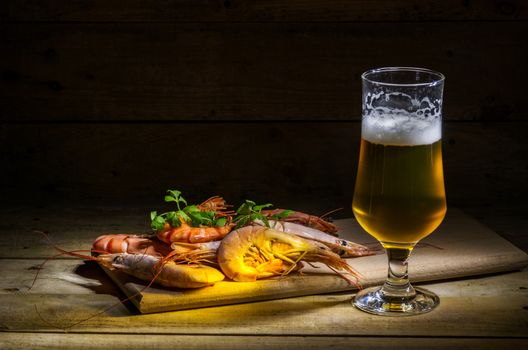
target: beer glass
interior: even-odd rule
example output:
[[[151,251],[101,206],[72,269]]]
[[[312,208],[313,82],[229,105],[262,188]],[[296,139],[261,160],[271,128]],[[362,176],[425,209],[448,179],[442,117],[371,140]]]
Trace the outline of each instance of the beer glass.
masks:
[[[439,302],[439,298],[431,292],[421,288],[415,288],[409,283],[407,260],[416,243],[435,230],[444,218],[446,211],[446,204],[442,163],[441,140],[442,99],[444,76],[440,73],[420,68],[398,67],[387,67],[368,71],[362,74],[362,126],[359,164],[352,205],[353,212],[359,224],[382,244],[388,256],[388,276],[383,286],[365,289],[357,294],[353,303],[359,309],[374,314],[392,316],[414,315],[431,311]]]

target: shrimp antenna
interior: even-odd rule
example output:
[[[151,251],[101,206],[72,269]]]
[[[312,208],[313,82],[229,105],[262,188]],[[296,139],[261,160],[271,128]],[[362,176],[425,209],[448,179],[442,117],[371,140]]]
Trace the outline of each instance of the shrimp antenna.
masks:
[[[43,231],[37,230],[33,230],[33,232],[41,234],[48,242],[49,246],[53,247],[55,249],[60,252],[64,255],[69,255],[85,259],[93,260],[97,260],[94,257],[75,253],[78,251],[88,251],[86,250],[78,250],[68,251],[61,248],[55,245],[50,239],[47,233]]]
[[[148,288],[151,287],[154,282],[158,277],[162,271],[162,270],[160,267],[156,274],[150,282],[140,290],[137,292],[124,299],[120,300],[113,304],[92,315],[88,317],[75,322],[66,327],[61,328],[65,330],[73,328],[75,326],[87,321],[100,315],[115,307],[120,304],[122,304],[135,298]]]
[[[67,332],[67,329],[56,325],[44,319],[40,312],[39,312],[38,308],[36,304],[34,304],[35,311],[41,320],[43,322],[47,325],[54,328],[59,329],[65,332]]]
[[[46,232],[38,230],[33,230],[33,232],[40,234],[48,241],[48,245],[59,251],[60,253],[47,258],[40,264],[34,267],[37,271],[32,283],[28,290],[32,289],[37,280],[41,270],[43,269],[45,264],[49,261],[59,256],[66,255],[74,256],[90,260],[96,260],[95,258],[86,255],[78,254],[78,252],[89,252],[106,253],[95,250],[79,250],[67,251],[63,249],[58,247],[50,240],[49,236]]]
[[[101,254],[105,253],[104,251],[92,250],[88,250],[84,249],[86,250],[77,250],[62,252],[52,256],[45,259],[41,264],[33,266],[31,269],[36,269],[37,271],[32,283],[28,290],[28,291],[32,289],[37,279],[40,272],[44,267],[45,264],[49,261],[63,255],[73,255],[79,257],[79,256],[83,256],[85,255],[76,254],[74,253],[81,252],[96,252]],[[88,258],[93,258],[89,260],[96,260],[95,258],[86,256]]]
[[[141,294],[147,288],[151,287],[162,271],[162,266],[167,262],[165,261],[159,266],[158,270],[148,285],[144,286],[142,289],[126,298],[118,301],[115,303],[88,317],[73,323],[66,327],[57,326],[48,321],[43,318],[36,305],[34,305],[36,311],[40,319],[46,324],[54,328],[60,329],[66,332],[69,329],[79,324],[87,321],[119,305],[131,300]],[[62,255],[68,255],[90,260],[97,261],[99,260],[95,257],[77,253],[87,251],[103,254],[107,254],[108,252],[97,250],[79,250],[67,251],[53,244],[46,232],[38,230],[32,230],[36,233],[39,233],[47,240],[49,245],[60,252],[52,257],[47,258],[44,262],[37,266],[37,273],[30,288],[31,289],[35,283],[39,273],[45,263],[52,259]]]
[[[320,216],[318,217],[322,219],[323,219],[328,216],[336,212],[340,211],[344,209],[343,207],[335,209],[334,209]]]
[[[327,265],[329,268],[342,278],[344,279],[351,284],[352,284],[359,289],[363,289],[362,285],[361,285],[357,276],[354,276],[354,279],[351,279],[347,277],[344,273],[342,273],[333,267],[328,265]]]
[[[120,304],[127,303],[125,302],[130,301],[142,293],[143,291],[151,286],[161,273],[161,267],[154,277],[149,283],[149,284],[145,286],[135,293],[125,299],[121,299],[107,307],[99,311],[94,314],[87,317],[71,324],[67,327],[58,327],[65,331],[91,319],[103,314],[109,310],[113,309],[115,307]],[[49,323],[44,320],[44,322]],[[36,309],[36,304],[35,307]]]
[[[43,322],[54,328],[61,329],[66,332],[75,326],[87,321],[100,315],[115,307],[120,304],[122,304],[135,298],[148,288],[152,286],[152,285],[162,272],[161,265],[158,270],[150,282],[140,290],[126,298],[118,300],[117,302],[83,319],[77,321],[71,324],[66,327],[62,327],[54,325],[48,321],[44,319],[38,310],[35,304],[35,309],[37,313]]]

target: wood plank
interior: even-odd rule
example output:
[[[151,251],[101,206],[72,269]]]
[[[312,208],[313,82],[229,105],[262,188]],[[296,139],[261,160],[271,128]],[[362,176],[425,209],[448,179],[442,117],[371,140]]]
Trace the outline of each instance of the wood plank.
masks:
[[[528,59],[527,22],[438,22],[396,23],[121,23],[3,24],[0,29],[5,33],[0,44],[3,55],[0,65],[0,120],[11,122],[34,121],[213,120],[358,120],[360,113],[360,73],[370,68],[391,65],[426,66],[446,74],[445,116],[447,120],[526,120],[522,85],[528,78],[525,70],[519,70]],[[390,52],[390,57],[379,52]]]
[[[494,232],[496,232],[504,238],[515,244],[519,248],[528,253],[528,217],[526,214],[528,211],[528,207],[521,205],[511,205],[507,207],[503,207],[496,205],[486,205],[488,206],[476,207],[465,207],[463,211],[469,214],[482,223],[493,229]]]
[[[279,207],[290,207],[320,215],[337,207],[350,208],[359,151],[360,123],[325,123],[213,124],[190,123],[186,124],[100,124],[8,125],[0,125],[0,164],[10,164],[0,174],[0,185],[5,208],[22,204],[36,206],[57,201],[67,206],[85,204],[127,206],[138,205],[160,209],[163,193],[170,188],[179,188],[195,203],[216,194],[225,196],[229,202],[237,204],[248,198],[261,202],[270,202]],[[528,195],[524,181],[528,176],[528,168],[519,164],[528,150],[528,140],[525,136],[526,123],[445,123],[444,164],[449,205],[492,205],[521,203]],[[343,216],[350,216],[350,210],[345,209]]]
[[[14,333],[0,333],[0,343],[3,349],[25,349],[29,348],[38,349],[107,349],[110,343],[113,349],[143,349],[147,348],[164,349],[174,349],[175,344],[184,349],[226,349],[230,350],[249,349],[289,349],[301,347],[308,350],[321,349],[350,349],[351,345],[355,349],[409,349],[416,348],[460,350],[474,348],[485,350],[489,349],[514,348],[521,349],[527,346],[527,339],[461,338],[437,338],[433,337],[423,338],[377,337],[357,337],[277,336],[238,335],[234,336],[210,335],[168,335],[106,334],[102,337],[93,334]]]
[[[184,0],[159,2],[155,1],[142,1],[138,2],[93,0],[89,1],[50,1],[32,0],[20,1],[11,0],[0,3],[0,19],[10,21],[151,21],[176,21],[180,22],[199,21],[241,22],[322,21],[380,21],[481,20],[495,21],[500,20],[526,20],[528,15],[522,1],[518,0],[511,0],[507,2],[500,2],[489,0],[474,2],[453,0],[441,1],[408,1],[380,0],[370,1],[360,0],[342,1],[338,0],[316,1],[296,0],[284,1],[276,0],[260,1],[238,0],[234,1],[208,0]]]
[[[528,300],[526,285],[528,271],[524,271],[479,279],[474,283],[463,280],[426,286],[441,296],[441,303],[436,311],[417,317],[401,318],[397,320],[369,315],[353,308],[349,303],[353,295],[348,293],[302,297],[202,309],[133,316],[126,308],[117,307],[69,329],[69,333],[120,333],[171,334],[250,335],[354,336],[443,337],[527,337],[528,315],[523,310]],[[41,332],[58,331],[55,327],[65,327],[95,314],[115,303],[117,299],[111,296],[98,294],[61,295],[16,293],[0,295],[0,328],[4,331],[18,331]],[[480,295],[490,284],[494,286],[490,294]],[[36,305],[41,318],[35,310]]]

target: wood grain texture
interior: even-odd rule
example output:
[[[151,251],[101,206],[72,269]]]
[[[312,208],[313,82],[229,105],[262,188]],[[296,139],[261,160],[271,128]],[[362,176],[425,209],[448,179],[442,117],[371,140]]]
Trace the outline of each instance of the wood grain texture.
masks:
[[[51,23],[2,24],[1,29],[4,33],[1,44],[3,55],[0,65],[0,120],[10,122],[32,121],[93,120],[115,121],[134,120],[360,120],[360,74],[368,68],[393,65],[424,66],[441,71],[447,76],[444,106],[445,120],[525,120],[528,116],[524,107],[524,89],[520,88],[528,78],[526,70],[519,69],[528,59],[527,22],[436,22],[396,23]]]
[[[430,349],[434,350],[441,349],[459,350],[474,349],[521,349],[527,345],[527,339],[460,338],[438,338],[434,337],[426,338],[376,337],[294,336],[283,337],[277,336],[258,336],[246,335],[242,336],[200,335],[166,335],[106,334],[102,337],[91,334],[16,333],[0,333],[0,343],[3,349],[80,349],[84,350],[93,349],[108,349],[108,344],[112,344],[112,349],[143,349],[147,348],[162,349],[174,349],[174,343],[180,348],[193,350],[212,349],[238,350],[245,349],[268,349],[287,350],[299,347],[309,350],[320,349],[350,349],[352,345],[354,349]]]
[[[55,201],[104,205],[161,204],[163,193],[170,188],[179,188],[196,203],[212,195],[224,195],[229,202],[238,203],[248,198],[261,202],[271,201],[276,205],[321,214],[333,209],[350,207],[358,161],[360,133],[360,123],[274,123],[252,124],[224,123],[215,124],[190,123],[186,124],[69,124],[37,125],[0,125],[0,143],[8,146],[0,149],[0,164],[8,164],[0,174],[0,183],[3,195],[3,207],[31,203],[35,205]],[[519,202],[528,195],[525,180],[528,176],[528,167],[524,160],[528,147],[524,123],[445,123],[444,134],[444,164],[448,203],[453,206],[486,205]]]
[[[526,20],[528,16],[525,4],[520,0],[501,1],[485,0],[475,2],[454,0],[436,1],[352,0],[348,1],[338,0],[317,1],[297,0],[282,1],[278,0],[259,1],[241,0],[175,0],[159,2],[154,0],[137,2],[125,1],[83,0],[61,1],[26,0],[22,1],[11,0],[0,3],[0,19],[10,21],[147,21],[158,22],[162,21],[193,22],[207,21],[212,22],[230,22],[335,21],[409,21],[454,20],[462,21],[475,20],[501,21],[506,20]]]
[[[61,206],[48,208],[11,207],[0,212],[0,257],[6,259],[35,259],[33,266],[58,253],[51,245],[49,241],[56,245],[67,251],[78,250],[90,250],[93,240],[103,234],[130,233],[142,233],[151,232],[148,213],[155,207],[134,208],[123,206],[119,208],[103,207],[76,208]],[[35,231],[46,232],[48,239],[44,238],[41,234]],[[57,256],[58,259],[73,259],[67,256]],[[32,271],[28,274],[34,275]]]
[[[66,258],[50,262],[31,291],[27,288],[34,271],[26,269],[42,261],[44,241],[36,240],[24,250],[20,246],[31,238],[18,231],[33,224],[27,218],[40,218],[34,224],[49,228],[52,239],[60,244],[79,240],[83,246],[89,246],[91,228],[93,236],[103,225],[112,229],[135,227],[142,217],[132,209],[106,207],[96,210],[74,210],[66,208],[63,212],[41,208],[34,210],[16,208],[0,212],[0,237],[5,237],[0,246],[10,248],[15,254],[27,252],[33,259],[4,259],[5,249],[0,252],[0,261],[3,267],[0,282],[0,343],[3,348],[75,348],[86,349],[107,348],[110,341],[115,348],[154,347],[173,347],[175,341],[184,348],[203,347],[238,349],[267,347],[290,348],[293,343],[302,345],[308,349],[327,348],[329,344],[338,348],[349,348],[353,342],[355,348],[431,348],[435,349],[500,348],[507,345],[523,347],[527,342],[525,329],[528,325],[525,309],[528,302],[527,271],[425,285],[442,297],[440,309],[420,317],[396,320],[367,315],[352,308],[349,303],[354,294],[346,293],[304,297],[211,308],[205,310],[193,310],[138,316],[120,304],[98,316],[69,329],[67,334],[58,334],[60,327],[66,327],[113,305],[122,297],[100,287],[112,285],[96,265]],[[86,232],[78,236],[72,234],[71,227],[81,228]]]
[[[382,318],[366,314],[349,305],[353,294],[346,293],[310,296],[201,309],[133,316],[122,304],[70,329],[69,333],[96,333],[100,334],[119,333],[174,334],[176,328],[178,334],[248,335],[359,336],[440,337],[509,337],[526,338],[526,328],[528,324],[528,314],[522,310],[528,301],[528,293],[516,283],[511,283],[510,276],[526,281],[526,271],[492,277],[499,289],[497,294],[486,296],[477,295],[483,290],[482,285],[473,289],[466,280],[426,286],[442,297],[441,305],[433,312],[418,317],[400,318],[397,323],[391,318]],[[14,293],[0,295],[0,329],[7,331],[18,331],[41,332],[57,331],[56,327],[66,327],[112,305],[117,301],[117,297],[101,294],[36,294]],[[456,295],[443,295],[443,291],[457,289],[460,293]],[[35,303],[42,318],[35,311]],[[508,303],[501,302],[507,297]],[[491,277],[486,282],[491,284]]]
[[[491,228],[504,238],[512,242],[518,247],[528,253],[528,217],[526,214],[528,211],[528,206],[520,203],[503,206],[492,203],[487,205],[479,207],[474,205],[469,207],[465,207],[464,211],[479,221]]]
[[[3,267],[2,278],[0,282],[0,294],[62,294],[76,295],[85,294],[106,294],[116,296],[124,299],[123,295],[111,280],[102,271],[96,263],[78,258],[58,258],[45,261],[56,253],[50,249],[47,257],[38,258],[39,253],[36,249],[31,251],[36,253],[29,259],[9,259],[2,257],[0,261]],[[84,244],[89,245],[90,239],[85,239]]]

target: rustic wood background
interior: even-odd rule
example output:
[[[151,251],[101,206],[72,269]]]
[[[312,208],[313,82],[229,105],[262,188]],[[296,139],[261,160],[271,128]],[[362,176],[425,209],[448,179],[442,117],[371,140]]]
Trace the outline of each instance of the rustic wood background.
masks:
[[[0,50],[0,191],[3,205],[25,204],[45,206],[51,203],[117,205],[161,203],[163,192],[169,188],[180,188],[193,202],[218,193],[235,203],[247,198],[320,213],[345,206],[342,216],[348,216],[357,165],[360,130],[360,73],[372,67],[400,65],[428,67],[446,73],[444,145],[445,171],[449,205],[463,207],[514,207],[528,196],[528,136],[527,68],[528,56],[528,4],[523,1],[482,0],[410,1],[381,0],[257,1],[242,0],[116,1],[93,0],[73,1],[8,1],[0,2],[1,35]]]

